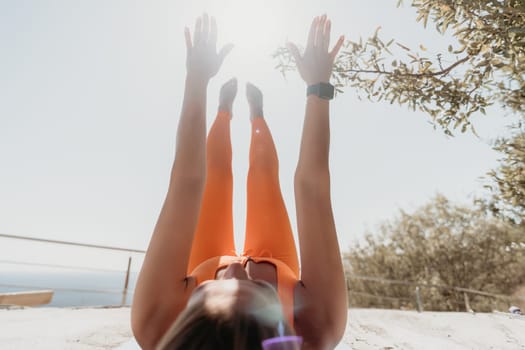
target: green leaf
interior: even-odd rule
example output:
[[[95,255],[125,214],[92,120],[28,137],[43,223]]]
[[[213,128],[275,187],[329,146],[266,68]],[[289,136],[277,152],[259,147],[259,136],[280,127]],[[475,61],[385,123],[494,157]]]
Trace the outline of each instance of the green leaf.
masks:
[[[373,36],[374,40],[377,39],[378,34],[382,27],[380,26],[378,26],[375,31]]]
[[[396,42],[396,46],[397,45],[403,49],[407,51],[411,51],[409,47],[408,49],[408,47]]]

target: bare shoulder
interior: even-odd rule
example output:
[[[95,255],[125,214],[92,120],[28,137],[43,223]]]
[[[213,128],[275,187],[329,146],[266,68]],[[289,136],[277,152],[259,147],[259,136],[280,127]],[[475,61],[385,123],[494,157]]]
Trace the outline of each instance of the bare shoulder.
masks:
[[[298,281],[294,290],[294,297],[295,329],[298,335],[302,336],[304,340],[303,350],[308,350],[313,349],[317,350],[332,349],[340,340],[334,331],[333,320],[329,320],[329,316],[323,309],[323,305],[319,305],[308,290],[302,281]]]
[[[156,345],[160,340],[186,306],[189,297],[196,286],[196,280],[193,276],[189,276],[180,284],[181,290],[170,297],[147,296],[143,295],[135,298],[131,310],[131,325],[134,336],[142,349],[155,349]]]

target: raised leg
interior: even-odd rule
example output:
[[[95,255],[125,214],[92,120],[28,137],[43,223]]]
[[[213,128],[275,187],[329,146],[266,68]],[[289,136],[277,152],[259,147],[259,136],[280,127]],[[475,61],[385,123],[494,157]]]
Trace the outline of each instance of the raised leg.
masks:
[[[235,255],[233,231],[232,200],[233,180],[231,164],[232,154],[230,133],[231,105],[236,92],[236,80],[231,80],[221,88],[221,98],[219,112],[209,132],[207,140],[207,164],[207,177],[199,219],[193,242],[188,268],[188,275],[202,262],[212,257],[224,255]]]
[[[299,276],[299,269],[297,253],[288,214],[281,193],[279,179],[278,159],[274,143],[269,129],[262,115],[262,95],[258,89],[249,84],[247,91],[252,113],[251,117],[252,129],[250,152],[250,165],[247,182],[247,213],[246,236],[244,250],[244,255],[261,256],[269,256],[279,259],[284,262]]]

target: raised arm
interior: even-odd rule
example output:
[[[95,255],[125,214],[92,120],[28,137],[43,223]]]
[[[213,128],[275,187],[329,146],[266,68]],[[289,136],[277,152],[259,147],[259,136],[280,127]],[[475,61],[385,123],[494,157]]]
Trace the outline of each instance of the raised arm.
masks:
[[[333,349],[342,337],[346,325],[347,307],[346,285],[331,204],[330,189],[329,154],[330,133],[329,118],[329,101],[312,94],[307,99],[299,160],[295,176],[295,194],[300,251],[302,288],[297,291],[300,307],[296,317],[296,329],[305,339],[305,348],[322,349]],[[310,31],[304,55],[301,55],[295,44],[290,44],[289,48],[294,56],[299,72],[308,86],[320,83],[329,83],[334,60],[345,38],[340,37],[332,51],[328,52],[330,37],[330,22],[325,15],[314,19]]]
[[[136,286],[132,308],[132,329],[137,340],[143,349],[152,349],[185,306],[189,294],[194,287],[193,281],[186,278],[188,262],[201,204],[206,175],[205,151],[206,137],[206,102],[208,82],[218,71],[225,57],[231,49],[231,45],[226,46],[218,54],[216,49],[217,29],[215,21],[204,15],[196,21],[193,42],[188,27],[185,31],[187,51],[187,71],[183,104],[177,132],[175,159],[172,169],[168,191],[150,242]]]

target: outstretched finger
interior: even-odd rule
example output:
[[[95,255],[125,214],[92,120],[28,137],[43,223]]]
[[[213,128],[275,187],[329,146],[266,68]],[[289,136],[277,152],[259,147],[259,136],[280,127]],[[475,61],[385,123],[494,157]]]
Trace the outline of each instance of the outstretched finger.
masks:
[[[317,47],[322,48],[324,45],[324,31],[326,20],[326,15],[322,15],[320,19],[317,26],[315,43],[314,46]]]
[[[340,36],[340,37],[334,47],[330,53],[330,55],[332,62],[334,62],[336,57],[340,50],[344,42],[344,36]]]
[[[234,45],[230,43],[230,44],[225,45],[221,50],[218,55],[221,65],[227,55],[230,53],[234,46]]]
[[[330,43],[330,37],[331,25],[331,21],[329,20],[327,20],[325,25],[323,29],[323,44],[322,46],[323,52],[328,52],[328,50]]]
[[[287,47],[292,56],[297,64],[299,64],[301,60],[301,55],[299,50],[297,46],[294,44],[290,42],[288,42],[287,45]]]
[[[209,38],[209,17],[207,13],[204,13],[202,17],[202,39],[205,41],[203,42],[207,42]]]
[[[188,27],[185,27],[185,39],[187,51],[189,53],[190,49],[191,51],[192,45],[191,36],[190,31]]]
[[[317,28],[319,17],[315,17],[312,22],[309,33],[307,41],[307,48],[313,48],[315,44]]]
[[[196,21],[195,25],[194,34],[194,44],[195,46],[199,44],[200,44],[201,40],[202,32],[201,26],[202,28],[202,22],[201,18],[198,18]]]
[[[217,40],[217,25],[215,17],[211,17],[211,21],[210,40],[210,44],[211,44],[215,47]]]

